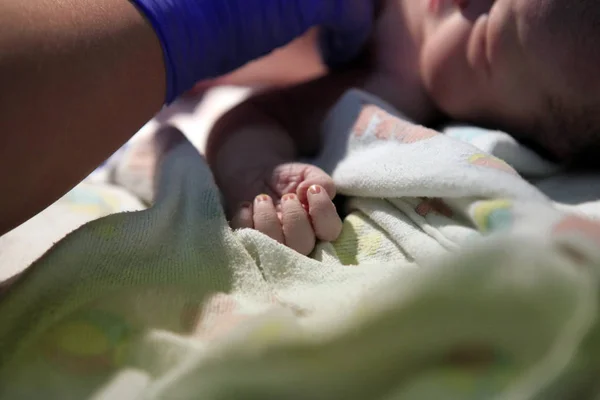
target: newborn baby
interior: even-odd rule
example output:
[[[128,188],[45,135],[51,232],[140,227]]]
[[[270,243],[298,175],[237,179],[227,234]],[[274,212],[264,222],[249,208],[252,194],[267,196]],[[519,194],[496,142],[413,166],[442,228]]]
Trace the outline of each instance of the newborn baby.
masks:
[[[338,238],[342,225],[333,203],[335,187],[331,178],[315,166],[298,162],[299,158],[314,155],[319,149],[319,127],[327,111],[347,88],[359,87],[376,95],[394,106],[410,119],[424,125],[411,125],[410,129],[423,130],[445,118],[473,123],[507,131],[519,138],[535,144],[557,159],[566,160],[597,142],[597,129],[600,125],[597,67],[600,61],[600,5],[592,0],[387,0],[378,19],[371,46],[372,60],[368,65],[333,73],[305,84],[256,96],[233,110],[218,122],[209,138],[207,157],[225,198],[227,210],[234,228],[254,228],[304,254],[311,253],[317,239],[328,241]]]

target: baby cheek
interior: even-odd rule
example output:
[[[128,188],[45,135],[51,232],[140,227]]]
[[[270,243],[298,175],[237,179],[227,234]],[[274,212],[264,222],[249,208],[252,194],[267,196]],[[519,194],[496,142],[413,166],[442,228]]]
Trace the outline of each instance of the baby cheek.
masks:
[[[451,24],[447,24],[439,29],[427,39],[421,53],[421,73],[424,85],[432,99],[441,110],[453,117],[459,117],[469,115],[477,102],[476,91],[477,83],[471,67],[468,62],[467,55],[468,31]]]

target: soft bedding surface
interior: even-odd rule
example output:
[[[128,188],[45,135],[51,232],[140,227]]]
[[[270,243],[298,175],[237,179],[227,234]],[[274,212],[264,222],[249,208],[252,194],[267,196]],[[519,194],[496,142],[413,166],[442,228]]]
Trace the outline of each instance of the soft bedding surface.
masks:
[[[127,153],[113,174],[154,204],[148,210],[111,215],[85,225],[54,246],[4,295],[0,307],[0,398],[43,398],[286,399],[385,399],[594,398],[600,391],[595,378],[600,364],[597,318],[600,226],[584,215],[597,210],[591,190],[583,205],[558,205],[547,196],[560,181],[560,171],[501,133],[454,126],[444,134],[413,134],[389,106],[361,92],[351,91],[338,103],[323,126],[326,145],[317,163],[332,173],[340,192],[349,198],[342,236],[334,243],[320,243],[311,258],[303,257],[253,230],[230,231],[210,171],[195,148],[175,130],[161,129],[144,150]],[[149,154],[157,184],[153,186],[129,168],[138,154]],[[522,178],[515,168],[536,182],[539,188]]]

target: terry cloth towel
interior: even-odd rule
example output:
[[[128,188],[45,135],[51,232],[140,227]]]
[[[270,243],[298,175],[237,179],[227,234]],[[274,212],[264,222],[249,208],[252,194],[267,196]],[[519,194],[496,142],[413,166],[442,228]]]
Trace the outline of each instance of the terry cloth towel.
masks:
[[[0,304],[0,399],[97,399],[466,399],[591,398],[598,393],[599,333],[597,316],[600,226],[582,218],[563,214],[505,163],[464,142],[427,131],[412,130],[386,106],[360,92],[351,92],[340,101],[323,127],[329,139],[320,163],[329,166],[342,193],[352,197],[341,239],[331,244],[320,244],[314,259],[303,257],[253,230],[230,231],[208,167],[192,146],[174,130],[162,130],[155,140],[162,150],[153,207],[143,211],[112,215],[90,223],[66,237],[44,256],[4,296]]]

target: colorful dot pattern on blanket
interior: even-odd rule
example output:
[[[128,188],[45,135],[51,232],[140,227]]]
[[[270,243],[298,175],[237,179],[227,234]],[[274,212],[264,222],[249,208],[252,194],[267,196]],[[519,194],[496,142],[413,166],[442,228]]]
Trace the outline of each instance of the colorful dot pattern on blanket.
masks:
[[[341,190],[351,190],[342,236],[335,243],[319,243],[328,261],[304,257],[254,230],[231,231],[227,224],[209,168],[187,141],[172,148],[164,158],[156,203],[147,210],[99,219],[68,236],[37,262],[0,304],[0,400],[89,398],[118,399],[307,399],[356,400],[373,399],[434,400],[516,398],[510,390],[525,388],[534,400],[565,397],[548,395],[543,390],[554,385],[571,394],[597,387],[598,302],[598,245],[585,253],[584,268],[565,257],[552,239],[568,237],[574,250],[585,239],[598,244],[600,229],[596,223],[562,214],[517,175],[503,173],[505,166],[456,140],[439,135],[423,143],[429,133],[415,138],[392,123],[383,130],[368,123],[361,137],[376,140],[400,138],[401,146],[372,146],[362,138],[336,172],[346,167],[348,175],[335,175]],[[473,237],[475,224],[482,232],[495,232],[530,224],[535,225],[517,238],[506,235],[484,235],[476,251],[463,251],[461,239]],[[389,177],[391,171],[399,172],[389,187],[372,185]],[[442,173],[454,168],[453,182],[446,181]],[[593,360],[593,365],[573,364],[570,359]],[[418,164],[426,160],[434,173]],[[441,157],[452,150],[454,157]],[[508,183],[498,190],[498,181]],[[138,392],[123,394],[123,388]]]
[[[499,393],[514,380],[516,370],[508,361],[506,357],[496,353],[495,349],[461,348],[451,353],[442,361],[441,365],[425,373],[413,383],[413,388],[418,389],[422,398],[443,399],[466,399],[481,400],[493,398],[495,394]]]
[[[103,216],[118,212],[123,209],[123,205],[118,196],[102,187],[95,188],[93,185],[81,185],[76,187],[68,193],[61,199],[61,203],[68,205],[72,212]]]
[[[600,224],[577,216],[568,216],[559,222],[553,229],[553,235],[570,235],[581,236],[591,241],[600,247]]]
[[[514,381],[515,377],[514,371],[501,369],[497,367],[484,371],[474,371],[447,367],[431,371],[415,379],[415,381],[408,385],[405,394],[406,398],[415,398],[443,400],[451,399],[462,400],[483,400],[492,399],[500,393]]]
[[[339,238],[332,243],[333,248],[338,259],[344,265],[357,265],[375,259],[381,259],[384,261],[391,259],[398,259],[403,257],[402,253],[394,243],[388,238],[384,232],[375,225],[362,212],[353,212],[344,219],[342,232]]]
[[[91,310],[68,319],[52,328],[43,341],[46,355],[56,366],[68,369],[71,373],[80,374],[88,374],[110,369],[122,362],[131,332],[128,326],[120,316],[99,311]]]
[[[242,305],[233,296],[223,293],[218,293],[206,299],[203,308],[189,308],[184,311],[188,318],[192,316],[185,325],[187,325],[189,330],[194,332],[194,336],[207,340],[214,340],[227,334],[250,317],[246,314],[244,314]]]
[[[380,140],[394,140],[401,143],[410,144],[429,139],[438,135],[436,131],[425,129],[420,130],[406,129],[411,127],[409,124],[397,118],[377,107],[372,105],[366,105],[360,113],[357,121],[353,128],[353,135],[358,138],[366,136],[373,136]]]
[[[457,139],[465,142],[470,143],[479,138],[487,136],[488,131],[480,128],[467,127],[463,127],[459,129],[451,129],[450,134],[446,133],[445,134]]]
[[[471,156],[470,156],[468,160],[470,164],[478,166],[497,170],[509,173],[515,175],[519,174],[510,166],[505,162],[496,157],[490,155],[484,154],[476,154]]]
[[[477,202],[473,208],[473,218],[479,230],[485,233],[506,229],[511,226],[513,218],[512,211],[512,201],[501,199],[499,200],[494,200]]]

